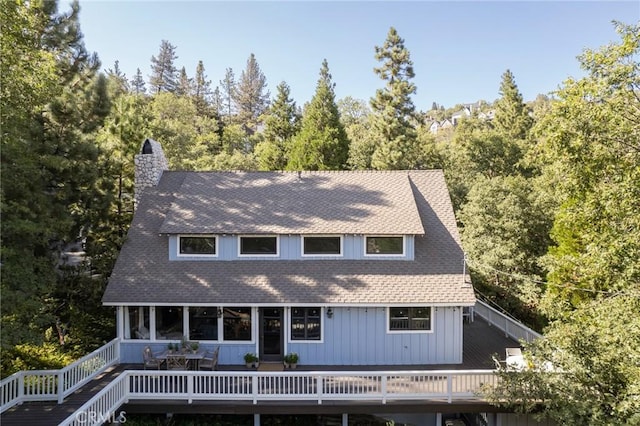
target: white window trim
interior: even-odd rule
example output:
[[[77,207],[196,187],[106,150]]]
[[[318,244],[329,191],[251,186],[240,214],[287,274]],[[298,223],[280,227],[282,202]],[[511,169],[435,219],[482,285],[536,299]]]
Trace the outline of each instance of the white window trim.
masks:
[[[412,305],[408,306],[390,306],[386,308],[386,330],[388,334],[427,334],[434,333],[434,324],[435,320],[434,315],[435,310],[434,310],[433,306],[427,306]],[[397,307],[415,308],[418,307],[425,307],[430,309],[430,330],[392,330],[390,327],[390,309]]]
[[[201,258],[214,258],[218,257],[219,249],[219,239],[217,235],[199,234],[181,234],[177,236],[177,245],[176,247],[177,257],[182,258],[194,258],[192,257]],[[180,252],[180,239],[184,237],[189,238],[196,238],[200,237],[205,238],[215,238],[215,254],[184,254]]]
[[[301,256],[304,257],[344,257],[344,239],[342,235],[334,235],[328,234],[326,235],[301,235]],[[324,238],[322,237],[340,238],[340,253],[336,254],[305,254],[304,247],[304,242],[306,238],[319,238],[317,237]]]
[[[406,239],[406,235],[364,235],[363,238],[363,251],[365,257],[406,257],[406,251],[407,253],[406,244],[407,246]],[[395,238],[402,237],[402,254],[375,254],[367,253],[367,238],[371,237],[376,238]]]
[[[324,307],[320,307],[320,324],[321,328],[320,339],[316,340],[311,340],[293,339],[291,325],[292,327],[292,320],[291,316],[293,307],[312,308],[316,306],[297,306],[289,306],[287,309],[286,321],[287,325],[287,334],[286,332],[287,340],[287,346],[290,344],[296,344],[300,343],[305,344],[315,344],[324,343],[324,335],[326,323],[326,310]]]
[[[250,258],[253,257],[261,257],[259,258],[270,257],[275,258],[280,256],[280,239],[279,235],[272,235],[250,234],[244,235],[238,235],[237,240],[237,244],[238,248],[237,249],[238,257]],[[241,238],[251,238],[253,237],[264,238],[271,238],[276,237],[276,254],[241,254]]]

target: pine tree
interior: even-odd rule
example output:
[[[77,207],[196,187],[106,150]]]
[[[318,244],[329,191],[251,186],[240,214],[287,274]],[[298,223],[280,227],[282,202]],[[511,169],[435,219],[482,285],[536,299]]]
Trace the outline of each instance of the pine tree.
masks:
[[[192,91],[192,79],[188,77],[185,67],[182,67],[179,73],[178,81],[175,92],[179,96],[190,96]]]
[[[300,131],[292,142],[290,158],[286,168],[293,170],[338,170],[344,168],[348,159],[349,142],[345,131],[340,119],[338,108],[335,100],[334,86],[326,58],[322,64],[319,78],[314,96],[306,108],[302,120]]]
[[[287,163],[287,150],[291,140],[295,136],[299,129],[299,117],[295,101],[290,98],[290,87],[283,81],[277,87],[277,96],[265,115],[264,123],[265,127],[263,134],[264,140],[257,145],[256,152],[261,169],[266,170],[283,170]]]
[[[158,57],[152,56],[151,61],[151,68],[152,72],[149,79],[150,90],[153,95],[161,92],[175,92],[177,84],[177,70],[174,63],[177,58],[176,50],[176,46],[171,44],[166,40],[162,40],[159,52]]]
[[[125,74],[121,70],[119,66],[119,62],[117,59],[114,63],[114,67],[107,70],[107,76],[109,80],[111,88],[111,96],[116,97],[129,91],[129,83]]]
[[[77,331],[81,328],[78,313],[85,311],[88,302],[99,306],[99,300],[91,301],[87,294],[81,294],[84,289],[100,290],[100,284],[94,283],[70,282],[55,266],[58,260],[53,245],[62,246],[64,242],[86,237],[95,218],[104,216],[104,196],[97,189],[100,171],[97,165],[98,152],[93,132],[100,127],[110,106],[105,76],[95,77],[101,63],[85,49],[79,25],[79,6],[76,0],[68,13],[58,13],[56,2],[36,2],[32,3],[10,2],[3,6],[3,14],[18,11],[18,25],[26,24],[19,31],[20,37],[33,37],[28,47],[36,51],[26,57],[37,60],[21,72],[38,78],[31,83],[46,84],[46,98],[39,98],[26,109],[9,128],[3,126],[3,133],[2,189],[2,348],[7,348],[16,343],[36,343],[44,337],[45,329],[63,323]],[[5,32],[14,37],[14,23],[3,19],[2,60],[23,61],[20,56],[28,51],[19,43],[5,46]],[[98,333],[80,343],[90,345],[94,339],[105,337]],[[36,18],[33,22],[19,20],[26,15]],[[38,61],[40,53],[51,62]],[[60,342],[64,344],[65,336],[60,333]],[[10,354],[2,359],[13,359]],[[10,84],[19,84],[19,79]]]
[[[502,79],[499,92],[501,96],[495,103],[495,115],[492,122],[496,130],[503,133],[513,139],[525,139],[533,123],[532,119],[515,82],[515,78],[509,69],[502,75]]]
[[[229,117],[235,112],[234,94],[236,85],[235,81],[235,77],[232,68],[227,68],[226,70],[224,79],[220,81],[221,93],[221,97],[223,104],[222,111],[222,115]]]
[[[260,69],[253,52],[247,60],[246,68],[241,74],[240,79],[233,92],[233,99],[237,107],[238,121],[250,129],[255,130],[260,115],[264,112],[268,105],[270,94],[266,89],[267,85],[266,78]]]
[[[416,93],[416,87],[410,80],[415,76],[409,52],[404,45],[404,41],[393,27],[389,30],[386,41],[382,47],[375,46],[375,58],[382,63],[380,67],[374,68],[374,72],[386,82],[385,88],[376,90],[376,96],[371,99],[372,114],[371,123],[373,135],[378,144],[372,156],[372,166],[377,169],[410,169],[419,167],[422,159],[422,153],[413,122],[416,118],[415,107],[411,99],[411,95]]]
[[[145,94],[146,91],[145,82],[143,78],[142,74],[139,68],[137,68],[135,76],[132,78],[131,83],[132,92],[136,94]]]
[[[199,61],[196,70],[196,74],[193,82],[192,91],[192,95],[199,115],[204,116],[209,108],[211,96],[211,81],[207,79],[205,72],[204,66],[202,61]],[[213,114],[217,115],[218,110],[216,108]]]

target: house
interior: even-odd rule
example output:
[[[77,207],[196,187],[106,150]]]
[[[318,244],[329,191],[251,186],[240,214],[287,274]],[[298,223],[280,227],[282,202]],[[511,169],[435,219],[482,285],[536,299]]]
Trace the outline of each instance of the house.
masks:
[[[281,362],[285,353],[296,352],[302,365],[396,366],[462,363],[463,311],[474,306],[475,301],[444,176],[441,170],[397,171],[239,172],[168,171],[161,144],[148,139],[136,159],[136,213],[103,297],[103,304],[117,308],[121,362],[141,362],[145,345],[159,351],[182,339],[196,340],[204,345],[219,347],[219,364],[242,365],[244,353],[257,353],[261,361]]]
[[[337,416],[347,426],[351,415],[371,414],[405,423],[433,426],[464,418],[472,424],[538,424],[492,405],[482,396],[483,387],[499,385],[491,355],[541,336],[475,297],[466,268],[452,207],[442,171],[238,172],[201,172],[169,171],[160,143],[147,139],[136,157],[136,213],[103,297],[103,303],[116,309],[118,334],[112,341],[59,370],[20,371],[0,381],[0,420],[3,424],[99,424],[122,421],[131,413],[183,413],[252,415],[256,426],[262,424],[260,415],[311,414]],[[218,369],[201,369],[196,360],[192,371],[170,369],[166,349],[184,339],[198,341],[202,349],[193,358],[215,350]],[[142,358],[148,348],[166,358],[165,369],[147,370]],[[283,371],[284,356],[293,352],[299,355],[299,369]],[[261,362],[257,372],[243,364],[245,353],[258,354]]]

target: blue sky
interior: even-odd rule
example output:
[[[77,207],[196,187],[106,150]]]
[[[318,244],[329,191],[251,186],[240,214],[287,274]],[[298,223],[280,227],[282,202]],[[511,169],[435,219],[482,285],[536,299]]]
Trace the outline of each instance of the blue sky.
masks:
[[[238,78],[253,52],[267,80],[269,92],[274,96],[279,82],[286,81],[297,104],[302,105],[313,97],[322,59],[327,59],[338,99],[348,96],[368,101],[384,83],[372,71],[378,64],[374,57],[374,47],[382,45],[391,26],[395,27],[409,49],[414,66],[417,94],[412,98],[419,109],[428,110],[434,102],[448,107],[481,99],[492,101],[497,98],[501,77],[505,70],[510,69],[525,100],[533,100],[537,94],[553,91],[568,77],[582,76],[577,58],[584,48],[595,48],[619,40],[612,24],[613,19],[634,25],[640,21],[640,2],[586,2],[564,1],[512,2],[352,1],[221,2],[213,1],[81,1],[81,25],[87,49],[98,53],[104,69],[112,67],[116,59],[129,78],[140,68],[146,80],[150,72],[150,57],[158,53],[161,40],[165,39],[177,47],[177,66],[193,76],[198,61],[202,60],[214,88],[223,77],[226,68],[232,68]]]

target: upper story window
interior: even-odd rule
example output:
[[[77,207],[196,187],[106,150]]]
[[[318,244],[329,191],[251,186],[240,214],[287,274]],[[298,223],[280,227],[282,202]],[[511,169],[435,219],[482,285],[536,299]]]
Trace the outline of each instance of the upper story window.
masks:
[[[431,331],[431,307],[389,307],[389,331]]]
[[[278,236],[241,236],[239,239],[239,254],[246,256],[278,256]]]
[[[302,236],[303,256],[338,256],[342,255],[342,236]]]
[[[178,256],[217,256],[217,237],[213,236],[178,236]]]
[[[386,256],[402,256],[405,252],[404,248],[405,244],[403,236],[367,236],[366,241],[365,254],[373,256],[377,255]]]

